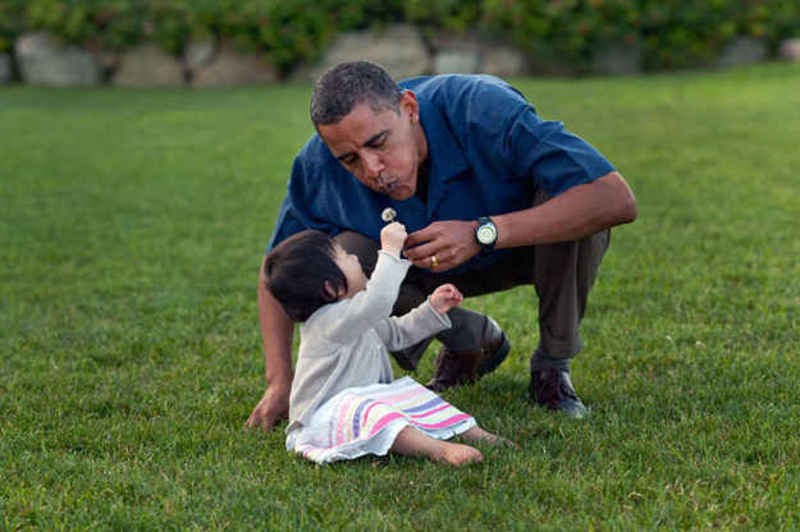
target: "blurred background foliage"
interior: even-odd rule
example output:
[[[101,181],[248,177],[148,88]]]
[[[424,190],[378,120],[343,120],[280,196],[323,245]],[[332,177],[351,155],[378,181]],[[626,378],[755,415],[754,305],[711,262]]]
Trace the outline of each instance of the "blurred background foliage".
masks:
[[[594,49],[607,44],[641,47],[645,68],[650,71],[708,65],[726,43],[741,35],[763,39],[773,52],[781,39],[800,35],[800,3],[796,0],[712,0],[696,1],[674,0],[365,0],[0,0],[0,51],[11,49],[16,36],[26,31],[45,30],[67,42],[89,47],[120,50],[145,40],[154,41],[172,53],[180,53],[190,39],[209,37],[228,40],[244,51],[257,51],[269,57],[284,73],[301,62],[315,59],[337,33],[407,21],[422,28],[430,36],[438,33],[469,34],[509,42],[538,60],[565,63],[578,70],[589,63]]]

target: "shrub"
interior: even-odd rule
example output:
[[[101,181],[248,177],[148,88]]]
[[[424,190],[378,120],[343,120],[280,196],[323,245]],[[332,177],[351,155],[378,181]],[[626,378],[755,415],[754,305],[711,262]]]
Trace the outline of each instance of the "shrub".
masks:
[[[23,6],[25,0],[4,0],[0,2],[0,52],[5,52],[11,49],[16,38],[22,31],[24,27]]]
[[[641,44],[646,69],[657,70],[711,64],[723,46],[738,35],[749,35],[763,39],[774,49],[782,38],[800,35],[800,3],[793,0],[709,0],[705,1],[657,0],[295,0],[2,0],[0,7],[0,50],[9,49],[14,38],[24,30],[41,29],[54,34],[65,41],[120,50],[144,40],[154,40],[171,53],[179,53],[191,37],[210,36],[227,40],[240,49],[264,53],[285,73],[301,62],[315,59],[337,32],[403,21],[414,23],[430,34],[443,31],[454,33],[475,32],[508,40],[542,63],[566,64],[579,71],[590,66],[595,49],[608,43]]]

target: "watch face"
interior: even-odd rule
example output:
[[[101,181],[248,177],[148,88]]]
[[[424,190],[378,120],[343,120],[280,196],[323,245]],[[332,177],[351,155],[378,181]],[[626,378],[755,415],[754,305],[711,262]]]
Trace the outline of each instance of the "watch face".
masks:
[[[479,227],[476,235],[478,240],[481,244],[488,245],[492,244],[495,242],[497,234],[496,229],[493,225],[486,224]]]

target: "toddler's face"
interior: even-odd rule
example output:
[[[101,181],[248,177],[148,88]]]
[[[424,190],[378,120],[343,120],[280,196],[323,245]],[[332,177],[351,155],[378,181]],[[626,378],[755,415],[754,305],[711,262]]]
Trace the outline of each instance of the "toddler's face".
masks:
[[[336,245],[336,249],[335,262],[344,274],[347,281],[348,291],[343,297],[349,298],[365,288],[367,280],[359,261],[356,255],[347,253],[341,246]]]

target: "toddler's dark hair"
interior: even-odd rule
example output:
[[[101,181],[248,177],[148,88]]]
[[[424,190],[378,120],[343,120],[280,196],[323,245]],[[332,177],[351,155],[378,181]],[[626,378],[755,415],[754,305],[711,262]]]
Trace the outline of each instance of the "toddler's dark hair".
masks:
[[[348,289],[346,277],[335,261],[336,252],[334,240],[324,232],[313,230],[305,230],[288,238],[275,247],[267,256],[264,265],[266,281],[266,287],[280,303],[287,314],[293,321],[303,322],[321,307],[338,299],[324,288],[328,281],[335,294]]]

